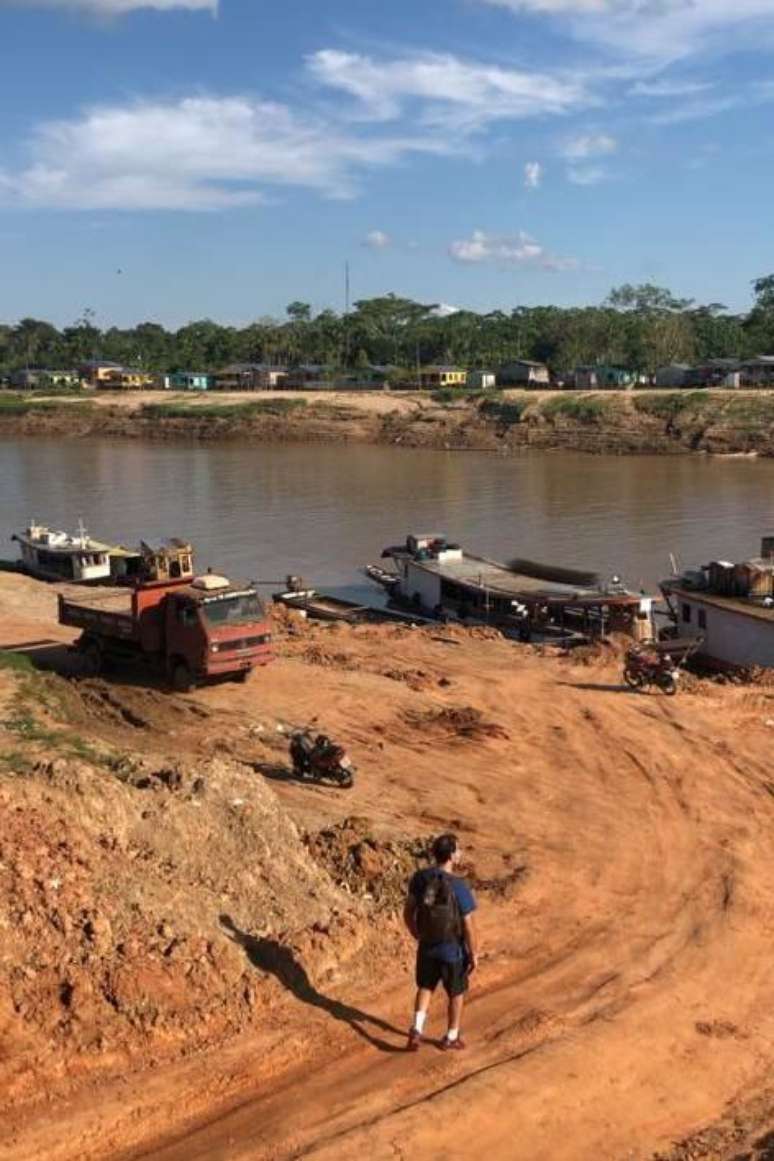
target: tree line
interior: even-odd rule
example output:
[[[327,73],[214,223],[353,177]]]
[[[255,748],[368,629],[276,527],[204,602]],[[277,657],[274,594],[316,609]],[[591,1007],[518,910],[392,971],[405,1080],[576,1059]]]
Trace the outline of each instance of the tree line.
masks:
[[[410,377],[418,364],[458,364],[467,368],[495,368],[516,358],[545,362],[559,375],[577,366],[602,363],[647,373],[672,362],[693,364],[720,357],[746,358],[774,351],[774,274],[754,281],[754,304],[748,313],[734,314],[721,303],[701,304],[674,296],[669,290],[651,284],[618,286],[600,306],[564,308],[552,306],[523,307],[482,313],[466,310],[444,315],[435,304],[423,304],[394,294],[358,301],[347,315],[324,309],[315,315],[307,302],[289,303],[284,319],[262,317],[242,328],[224,326],[205,318],[171,331],[152,321],[129,328],[98,328],[93,311],[87,309],[72,325],[59,329],[45,321],[27,317],[15,324],[0,324],[0,374],[31,366],[65,370],[97,357],[151,372],[216,370],[234,362],[283,365],[320,364],[335,370],[391,365]]]

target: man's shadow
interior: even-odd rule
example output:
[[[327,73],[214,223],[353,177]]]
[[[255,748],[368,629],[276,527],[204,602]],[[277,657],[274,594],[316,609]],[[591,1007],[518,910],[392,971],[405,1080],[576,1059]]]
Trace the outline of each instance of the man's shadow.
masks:
[[[259,969],[272,975],[300,1001],[323,1010],[334,1019],[347,1024],[359,1035],[380,1051],[386,1053],[401,1053],[405,1051],[405,1041],[406,1033],[377,1017],[325,996],[314,987],[303,966],[295,957],[289,948],[272,939],[253,936],[239,929],[229,915],[221,914],[219,920],[228,938],[243,948],[250,962]],[[392,1033],[403,1038],[404,1044],[397,1046],[375,1035],[367,1029],[368,1025],[385,1032]]]

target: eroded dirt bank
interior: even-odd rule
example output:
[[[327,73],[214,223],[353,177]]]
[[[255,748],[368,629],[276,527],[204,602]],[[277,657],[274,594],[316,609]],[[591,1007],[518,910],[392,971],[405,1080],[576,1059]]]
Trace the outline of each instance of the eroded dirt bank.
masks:
[[[257,396],[171,396],[166,392],[120,395],[108,392],[88,399],[27,399],[0,394],[0,434],[82,436],[90,435],[161,440],[219,440],[240,439],[274,442],[360,442],[453,450],[482,450],[509,453],[526,447],[612,453],[694,453],[774,455],[774,392],[712,391],[554,392],[507,391],[491,395],[465,396],[389,393],[267,393]]]
[[[423,1158],[611,1159],[768,1157],[766,1139],[774,1124],[774,986],[769,960],[774,917],[774,788],[768,758],[774,712],[774,689],[692,681],[677,699],[622,692],[614,650],[563,658],[513,646],[487,631],[323,628],[281,621],[281,661],[243,687],[222,684],[182,698],[133,684],[128,675],[87,683],[0,668],[0,1090],[0,1156],[4,1161],[124,1158]],[[484,957],[465,1022],[470,1049],[450,1060],[430,1042],[416,1058],[401,1051],[409,1004],[411,950],[395,916],[404,878],[421,857],[422,839],[447,827],[459,831],[480,899]],[[52,587],[0,573],[0,646],[25,644],[54,664],[62,661]],[[351,792],[296,784],[288,778],[285,729],[314,719],[348,744],[360,770]],[[428,1029],[434,1039],[444,1028],[439,1005]]]

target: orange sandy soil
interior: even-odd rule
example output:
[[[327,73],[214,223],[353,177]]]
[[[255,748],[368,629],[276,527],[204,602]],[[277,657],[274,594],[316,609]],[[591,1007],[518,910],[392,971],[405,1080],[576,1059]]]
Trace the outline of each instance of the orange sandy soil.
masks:
[[[264,1015],[208,1047],[169,1058],[139,1046],[113,1074],[78,1075],[64,1097],[53,1064],[41,1065],[37,1092],[0,1115],[1,1161],[130,1158],[178,1161],[297,1158],[502,1158],[510,1161],[772,1156],[766,1134],[774,1124],[774,974],[770,965],[774,924],[774,782],[769,755],[774,724],[774,688],[725,686],[690,678],[677,698],[625,692],[619,682],[620,662],[614,650],[567,658],[509,644],[484,631],[301,627],[281,638],[281,660],[246,684],[209,687],[183,699],[113,679],[113,698],[142,710],[153,729],[133,730],[133,745],[203,763],[218,754],[247,763],[301,830],[314,831],[357,814],[379,835],[405,837],[456,829],[478,881],[483,954],[464,1022],[468,1051],[450,1056],[437,1050],[444,1023],[440,996],[430,1017],[429,1040],[416,1057],[402,1052],[411,998],[412,948],[388,910],[353,925],[354,948],[316,973],[313,941],[303,954],[314,987],[295,986],[292,974],[270,973],[244,959],[264,999]],[[281,751],[260,740],[277,725],[315,718],[350,748],[359,770],[354,790],[345,792],[283,780]],[[0,645],[58,638],[51,588],[0,574]],[[126,744],[127,727],[93,718],[93,733]],[[470,737],[448,711],[471,706],[480,716]],[[173,730],[182,703],[208,714]]]

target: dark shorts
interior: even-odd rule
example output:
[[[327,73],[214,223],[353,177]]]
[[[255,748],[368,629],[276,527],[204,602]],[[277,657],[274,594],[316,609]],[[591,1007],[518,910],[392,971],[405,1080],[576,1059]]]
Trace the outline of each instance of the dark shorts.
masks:
[[[418,988],[434,991],[440,982],[450,998],[465,994],[468,989],[468,973],[466,961],[462,958],[454,962],[447,962],[429,954],[420,946],[417,951],[416,972],[416,984]]]

